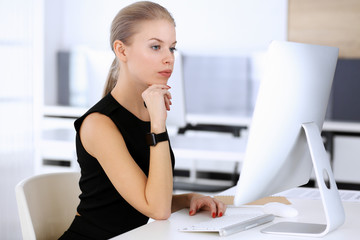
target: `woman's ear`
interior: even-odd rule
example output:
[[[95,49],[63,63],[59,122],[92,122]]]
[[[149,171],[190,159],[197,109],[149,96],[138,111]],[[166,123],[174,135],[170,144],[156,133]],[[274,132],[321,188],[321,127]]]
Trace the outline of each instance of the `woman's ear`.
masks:
[[[115,41],[114,42],[113,47],[115,55],[117,56],[120,61],[124,61],[125,62],[127,60],[125,52],[125,45],[122,41],[118,40],[117,40]]]

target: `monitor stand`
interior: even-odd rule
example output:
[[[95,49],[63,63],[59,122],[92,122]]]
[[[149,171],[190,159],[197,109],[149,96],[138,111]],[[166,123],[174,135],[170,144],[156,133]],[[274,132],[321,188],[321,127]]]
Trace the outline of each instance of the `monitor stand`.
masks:
[[[314,170],[319,188],[326,218],[326,224],[319,224],[295,222],[280,222],[262,230],[261,232],[266,233],[289,235],[312,237],[321,237],[334,230],[343,224],[345,219],[345,215],[343,207],[336,184],[331,168],[329,158],[324,147],[324,146],[318,126],[313,122],[301,124],[305,132],[313,164]]]

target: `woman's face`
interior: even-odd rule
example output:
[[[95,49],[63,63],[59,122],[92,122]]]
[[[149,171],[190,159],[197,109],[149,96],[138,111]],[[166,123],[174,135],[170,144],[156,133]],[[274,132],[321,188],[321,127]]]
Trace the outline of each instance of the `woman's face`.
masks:
[[[130,75],[133,79],[149,86],[153,84],[167,84],[168,79],[171,75],[174,64],[174,54],[176,42],[176,38],[175,25],[166,20],[152,20],[150,21],[143,21],[138,26],[137,33],[132,38],[130,46],[126,46],[125,52],[127,60],[127,64]]]

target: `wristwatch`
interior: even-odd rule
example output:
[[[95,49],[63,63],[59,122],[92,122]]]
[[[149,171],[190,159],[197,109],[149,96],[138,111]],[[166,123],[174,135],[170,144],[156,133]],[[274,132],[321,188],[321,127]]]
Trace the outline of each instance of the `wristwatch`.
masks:
[[[148,146],[156,146],[156,144],[160,142],[169,140],[167,132],[166,131],[164,132],[159,134],[151,133],[147,133],[146,136],[146,142]]]

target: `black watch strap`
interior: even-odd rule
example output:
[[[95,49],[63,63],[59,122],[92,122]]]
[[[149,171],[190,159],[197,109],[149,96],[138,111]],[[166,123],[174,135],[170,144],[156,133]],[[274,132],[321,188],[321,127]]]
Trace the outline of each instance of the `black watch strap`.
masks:
[[[146,134],[146,144],[149,146],[156,146],[156,144],[160,142],[169,140],[167,132],[166,131],[164,132],[159,134],[151,133]]]

